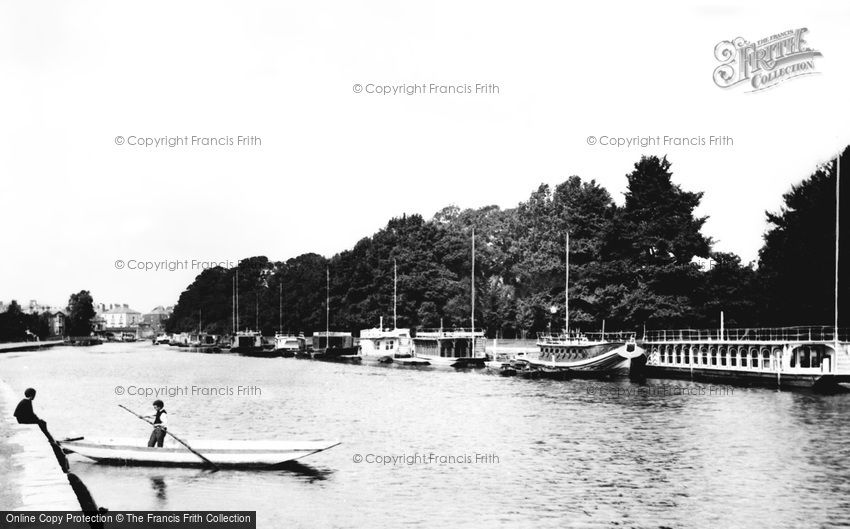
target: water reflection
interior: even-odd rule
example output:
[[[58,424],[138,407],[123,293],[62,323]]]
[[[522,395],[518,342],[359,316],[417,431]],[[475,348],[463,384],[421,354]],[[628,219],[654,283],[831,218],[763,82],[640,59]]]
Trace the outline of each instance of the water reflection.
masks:
[[[315,468],[311,466],[294,461],[290,461],[281,464],[274,467],[274,469],[282,471],[282,473],[290,473],[298,477],[304,478],[303,481],[308,482],[323,481],[327,479],[332,475],[333,471],[329,469],[323,469]]]
[[[154,492],[156,498],[160,503],[164,503],[167,498],[167,487],[164,476],[152,476],[150,479],[152,488]]]

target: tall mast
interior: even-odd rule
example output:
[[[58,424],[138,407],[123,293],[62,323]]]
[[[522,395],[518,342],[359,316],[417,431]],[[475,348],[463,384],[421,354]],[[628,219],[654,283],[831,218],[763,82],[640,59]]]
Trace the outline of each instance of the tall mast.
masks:
[[[202,327],[202,309],[199,309],[199,335],[200,335]]]
[[[237,267],[236,276],[236,282],[235,286],[236,298],[235,296],[236,304],[235,316],[236,318],[236,325],[237,331],[240,323],[239,320],[239,271]]]
[[[841,153],[836,158],[836,190],[835,213],[835,275],[834,280],[835,284],[834,301],[834,338],[837,352],[839,323],[839,257],[839,228],[840,212],[839,208],[840,202],[840,159]]]
[[[282,332],[282,281],[279,285],[279,332],[283,333]]]
[[[259,330],[259,325],[258,320],[259,314],[259,310],[258,293],[256,293],[255,296],[255,304],[256,302],[255,311],[255,328],[258,332]]]
[[[568,292],[569,284],[569,233],[568,230],[566,234],[565,251],[566,260],[565,258],[565,336],[569,336],[569,296]]]
[[[326,348],[329,348],[329,266],[326,269]]]
[[[471,309],[472,345],[471,357],[475,358],[475,281],[475,230],[473,226],[472,231],[471,262],[472,262],[471,271]]]
[[[397,329],[397,262],[398,261],[394,260],[394,283],[393,306],[393,320],[394,330]]]
[[[236,333],[235,312],[235,278],[232,278],[232,307],[231,316],[232,322],[231,329],[232,333]]]

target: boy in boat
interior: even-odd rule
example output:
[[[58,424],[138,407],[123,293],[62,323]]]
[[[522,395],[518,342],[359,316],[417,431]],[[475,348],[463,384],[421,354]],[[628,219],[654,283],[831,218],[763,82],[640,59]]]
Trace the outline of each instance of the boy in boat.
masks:
[[[51,442],[53,439],[46,427],[46,422],[38,417],[34,412],[33,406],[32,402],[36,395],[36,390],[33,388],[27,388],[24,393],[25,397],[18,404],[13,414],[19,424],[38,424],[40,428]]]
[[[157,399],[152,403],[156,413],[145,417],[153,419],[153,424],[154,428],[150,436],[147,447],[163,447],[163,444],[167,428],[167,413],[164,408],[164,404],[162,400]]]

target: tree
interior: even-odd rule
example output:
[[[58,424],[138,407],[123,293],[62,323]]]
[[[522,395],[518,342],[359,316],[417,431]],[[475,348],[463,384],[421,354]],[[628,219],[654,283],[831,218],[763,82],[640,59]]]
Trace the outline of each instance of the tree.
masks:
[[[89,291],[85,290],[84,290],[70,296],[68,304],[68,315],[66,318],[66,331],[69,336],[89,336],[92,331],[92,321],[96,315],[93,304],[93,299]]]
[[[765,298],[763,320],[768,325],[832,324],[834,303],[836,164],[831,161],[819,167],[812,175],[783,195],[784,204],[777,213],[766,212],[770,227],[764,238],[764,244],[759,253],[759,273],[763,294]],[[839,298],[841,305],[839,313],[847,316],[850,309],[850,276],[843,272],[839,281],[840,289]],[[850,259],[850,244],[840,245],[840,271],[847,270]],[[850,178],[844,178],[841,190],[841,205],[850,204]],[[841,234],[850,234],[850,214],[844,213],[841,217]],[[841,167],[850,169],[850,147],[841,154]]]
[[[603,295],[611,304],[611,313],[615,322],[627,328],[637,329],[645,323],[657,326],[680,326],[692,324],[697,312],[690,296],[700,281],[700,270],[692,262],[695,256],[708,257],[712,240],[703,236],[700,231],[707,218],[694,216],[694,211],[700,202],[703,193],[687,192],[672,182],[671,163],[665,158],[643,156],[627,176],[628,190],[625,195],[625,206],[619,208],[605,246],[605,259],[614,263],[605,269],[607,286]],[[611,289],[616,291],[616,300],[612,294]]]

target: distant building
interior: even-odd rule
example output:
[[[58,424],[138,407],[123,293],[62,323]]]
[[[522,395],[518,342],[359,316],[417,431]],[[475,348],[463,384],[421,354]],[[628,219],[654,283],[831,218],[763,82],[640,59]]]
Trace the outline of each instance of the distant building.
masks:
[[[55,336],[65,336],[65,326],[66,316],[64,312],[60,311],[58,311],[49,314],[49,329],[50,335]]]
[[[105,329],[114,329],[137,328],[142,321],[142,314],[132,309],[126,304],[118,305],[110,305],[110,308],[97,315],[105,319]]]
[[[173,307],[169,307],[157,306],[148,313],[144,314],[141,321],[148,326],[149,326],[152,331],[157,332],[163,329],[165,320],[170,316],[173,310]]]
[[[30,300],[28,304],[21,307],[23,312],[29,314],[41,314],[45,312],[54,312],[62,309],[61,308],[48,305],[44,305],[40,304],[35,299]]]

